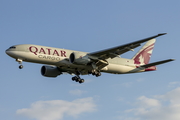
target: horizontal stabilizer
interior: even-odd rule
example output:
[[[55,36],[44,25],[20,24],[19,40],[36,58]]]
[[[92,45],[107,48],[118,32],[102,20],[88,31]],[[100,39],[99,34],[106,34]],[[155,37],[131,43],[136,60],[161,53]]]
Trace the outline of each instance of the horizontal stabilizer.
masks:
[[[140,67],[144,68],[148,68],[154,66],[162,64],[169,62],[174,61],[174,59],[167,59],[169,60],[165,60],[152,63],[140,66]]]
[[[165,63],[170,62],[175,60],[173,59],[167,59],[169,60],[165,60],[152,63],[140,66],[139,66],[136,68],[130,71],[129,72],[129,73],[133,73],[143,71],[141,70],[146,71],[155,71],[156,69],[156,65],[164,64]]]

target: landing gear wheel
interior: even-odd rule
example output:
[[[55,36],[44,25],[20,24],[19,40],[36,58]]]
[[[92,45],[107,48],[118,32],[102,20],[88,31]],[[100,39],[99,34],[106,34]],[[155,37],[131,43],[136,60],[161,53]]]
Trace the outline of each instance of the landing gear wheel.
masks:
[[[100,73],[99,71],[98,76],[101,76],[101,72]]]
[[[99,71],[96,70],[92,70],[92,75],[97,77],[101,76],[101,72],[98,70]]]
[[[101,75],[101,73],[99,71],[96,75],[96,77],[102,76]]]
[[[96,75],[96,71],[94,70],[92,70],[92,75]]]
[[[19,69],[22,69],[23,67],[23,65],[21,65],[20,64]]]
[[[78,78],[74,81],[79,82],[80,82],[80,80],[82,79]]]
[[[73,79],[72,80],[74,81],[78,78],[76,76],[71,78]]]
[[[84,79],[81,79],[79,82],[80,84],[83,83],[84,83]]]

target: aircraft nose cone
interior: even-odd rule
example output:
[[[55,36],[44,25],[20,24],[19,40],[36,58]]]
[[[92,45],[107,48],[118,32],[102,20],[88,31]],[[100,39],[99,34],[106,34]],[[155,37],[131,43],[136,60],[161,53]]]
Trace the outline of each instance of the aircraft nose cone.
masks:
[[[5,53],[11,57],[14,57],[12,58],[16,57],[16,46],[12,46],[10,47],[7,49],[6,49]]]
[[[5,51],[7,55],[10,55],[10,51],[8,50]]]
[[[7,53],[5,54],[9,54],[8,48],[5,52]]]
[[[12,54],[12,50],[11,52],[8,48],[5,52],[6,54],[10,56]]]

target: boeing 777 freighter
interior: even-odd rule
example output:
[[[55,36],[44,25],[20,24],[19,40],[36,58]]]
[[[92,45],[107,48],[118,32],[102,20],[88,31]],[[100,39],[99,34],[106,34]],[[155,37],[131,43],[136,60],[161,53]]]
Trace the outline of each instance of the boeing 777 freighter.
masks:
[[[126,44],[111,48],[99,51],[89,53],[77,51],[58,48],[55,48],[43,46],[29,44],[15,45],[6,50],[6,53],[20,63],[20,64],[19,68],[22,69],[23,67],[22,63],[23,61],[36,63],[45,64],[41,69],[41,74],[46,77],[56,77],[64,73],[68,73],[72,75],[76,75],[71,80],[81,83],[85,82],[83,81],[85,80],[80,78],[80,75],[86,75],[91,74],[97,77],[101,76],[101,72],[116,74],[138,73],[140,72],[155,71],[156,69],[156,65],[162,64],[168,62],[173,61],[173,59],[169,59],[152,63],[149,63],[149,62],[154,46],[156,40],[153,38],[155,38],[163,35],[167,33],[162,33],[164,34],[159,34],[151,37],[140,40]],[[135,55],[132,59],[121,58],[120,55],[129,51],[134,51],[133,49],[139,46],[146,41],[146,43]]]

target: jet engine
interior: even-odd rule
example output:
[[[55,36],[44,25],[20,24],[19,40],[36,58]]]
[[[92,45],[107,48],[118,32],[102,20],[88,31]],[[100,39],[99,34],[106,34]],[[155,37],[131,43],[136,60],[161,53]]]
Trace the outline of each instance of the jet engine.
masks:
[[[63,73],[56,67],[50,66],[42,66],[41,70],[41,74],[46,77],[57,77],[59,75]]]
[[[71,63],[81,65],[85,65],[89,63],[90,62],[92,61],[88,58],[88,57],[87,53],[78,52],[75,52],[71,53],[69,58],[70,62]]]

